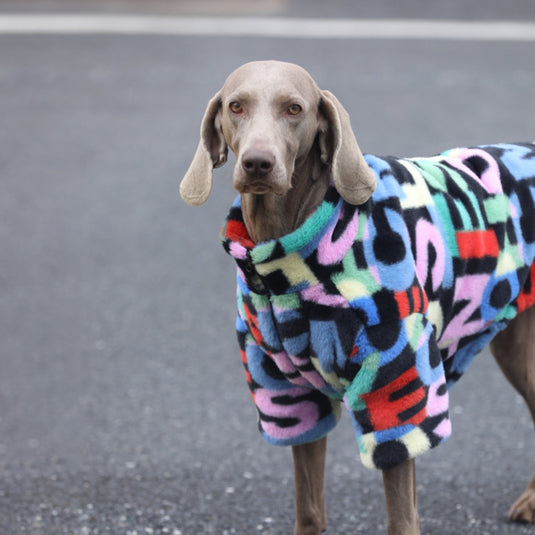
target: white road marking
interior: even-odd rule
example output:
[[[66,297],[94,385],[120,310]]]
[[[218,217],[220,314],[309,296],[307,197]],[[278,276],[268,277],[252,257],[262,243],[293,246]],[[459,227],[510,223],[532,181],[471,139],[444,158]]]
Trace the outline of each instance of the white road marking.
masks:
[[[129,15],[53,14],[0,14],[0,34],[120,34],[186,36],[239,36],[283,38],[350,39],[442,40],[535,42],[535,22],[461,21],[447,20],[387,19],[318,19],[246,17],[189,17]]]

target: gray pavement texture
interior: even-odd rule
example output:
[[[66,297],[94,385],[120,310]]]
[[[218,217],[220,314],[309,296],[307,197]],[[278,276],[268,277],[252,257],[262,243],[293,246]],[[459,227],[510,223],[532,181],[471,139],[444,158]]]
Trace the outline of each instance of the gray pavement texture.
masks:
[[[290,450],[266,446],[259,436],[234,337],[234,265],[219,246],[218,229],[234,196],[230,183],[231,164],[216,172],[213,195],[202,209],[187,207],[178,196],[178,183],[193,156],[204,106],[231,70],[246,60],[276,58],[296,62],[309,69],[322,87],[332,90],[350,111],[358,140],[365,151],[381,154],[428,155],[456,145],[534,139],[535,48],[534,44],[386,41],[323,41],[286,39],[105,36],[26,36],[0,36],[0,535],[282,534],[292,532],[293,503]],[[535,439],[529,414],[485,350],[452,393],[453,437],[444,445],[418,460],[418,485],[423,534],[533,534],[535,528],[507,523],[506,510],[527,483],[533,467]],[[386,533],[380,474],[361,467],[349,417],[330,436],[326,485],[330,535]],[[482,0],[470,2],[484,18],[503,16],[502,7]],[[323,3],[293,2],[290,9],[303,15],[324,14]],[[338,16],[354,15],[349,3],[334,2]],[[376,15],[389,7],[377,1]]]
[[[347,17],[370,18],[429,18],[472,20],[516,20],[533,19],[535,8],[532,0],[444,0],[440,1],[418,0],[377,0],[373,1],[361,0],[168,0],[69,0],[68,4],[63,0],[1,0],[0,9],[4,12],[88,12],[127,13],[134,11],[140,13],[182,15],[241,15],[343,18]]]

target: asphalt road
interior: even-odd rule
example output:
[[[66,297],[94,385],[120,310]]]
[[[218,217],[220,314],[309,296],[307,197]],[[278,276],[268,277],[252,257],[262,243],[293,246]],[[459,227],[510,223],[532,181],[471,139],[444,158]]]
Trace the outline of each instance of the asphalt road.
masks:
[[[290,450],[266,446],[256,431],[255,414],[244,379],[234,334],[234,266],[219,244],[218,229],[234,196],[230,182],[231,164],[216,172],[213,195],[202,208],[187,207],[178,196],[178,184],[194,153],[203,107],[233,68],[250,59],[279,58],[306,66],[323,88],[332,90],[350,111],[359,144],[368,153],[427,156],[455,145],[535,139],[535,43],[368,40],[311,40],[199,37],[0,35],[0,535],[111,534],[124,535],[291,534],[293,503]],[[531,476],[535,447],[532,424],[522,401],[507,384],[486,351],[452,392],[453,438],[418,461],[418,485],[422,532],[437,534],[529,534],[535,529],[506,522],[506,511]],[[330,437],[326,490],[331,535],[386,533],[380,473],[362,468],[348,417]],[[492,20],[492,4],[473,0],[466,9]],[[291,11],[312,16],[321,6],[312,2],[304,13],[295,2]],[[523,3],[522,19],[535,19],[535,9]],[[388,4],[376,2],[378,17],[388,13]],[[351,15],[339,1],[337,16]]]

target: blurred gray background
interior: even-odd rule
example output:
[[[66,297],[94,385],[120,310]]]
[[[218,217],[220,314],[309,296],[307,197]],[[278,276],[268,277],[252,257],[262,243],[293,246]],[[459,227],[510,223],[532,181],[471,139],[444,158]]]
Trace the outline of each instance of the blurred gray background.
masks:
[[[265,445],[256,430],[255,411],[246,386],[234,334],[236,268],[221,247],[217,234],[234,196],[230,180],[232,163],[216,172],[212,197],[202,208],[187,207],[178,196],[178,184],[193,155],[206,102],[219,89],[228,73],[246,60],[275,58],[298,63],[308,69],[321,87],[333,91],[350,112],[358,141],[365,152],[405,156],[430,155],[454,146],[535,139],[535,42],[365,39],[276,39],[251,37],[116,35],[0,34],[0,534],[165,534],[280,534],[293,532],[293,494],[290,450]],[[506,522],[506,510],[528,482],[535,459],[533,426],[521,399],[509,387],[486,350],[451,394],[454,435],[446,444],[418,460],[418,483],[422,533],[529,534],[535,529]],[[355,1],[331,0],[188,1],[6,0],[0,3],[0,16],[16,13],[73,13],[350,18],[407,18],[535,22],[534,0]],[[346,416],[329,440],[326,492],[331,535],[386,533],[381,476],[361,466],[350,420]]]

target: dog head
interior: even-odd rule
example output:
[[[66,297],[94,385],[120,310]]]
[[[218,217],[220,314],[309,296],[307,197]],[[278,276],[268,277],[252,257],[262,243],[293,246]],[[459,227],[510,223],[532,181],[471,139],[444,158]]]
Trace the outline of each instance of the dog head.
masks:
[[[315,150],[322,165],[330,166],[335,186],[344,199],[353,204],[363,204],[375,190],[375,177],[366,164],[357,143],[351,127],[348,114],[332,93],[320,90],[310,75],[298,65],[274,61],[250,62],[235,70],[227,79],[222,88],[208,103],[201,125],[201,138],[193,160],[181,184],[180,191],[184,200],[191,205],[200,205],[208,198],[212,185],[212,171],[226,162],[229,146],[236,156],[233,183],[236,190],[241,193],[285,195],[292,186],[293,171]]]

